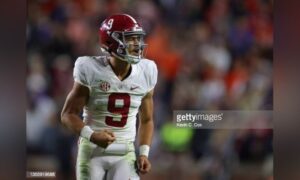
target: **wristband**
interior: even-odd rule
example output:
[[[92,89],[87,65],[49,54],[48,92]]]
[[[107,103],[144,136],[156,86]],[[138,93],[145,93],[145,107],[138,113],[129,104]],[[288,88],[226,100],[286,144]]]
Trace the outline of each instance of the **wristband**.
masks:
[[[80,136],[88,140],[90,140],[90,138],[94,131],[88,126],[85,126],[81,129]]]
[[[139,148],[139,155],[143,155],[147,157],[148,157],[150,148],[149,145],[141,145]]]

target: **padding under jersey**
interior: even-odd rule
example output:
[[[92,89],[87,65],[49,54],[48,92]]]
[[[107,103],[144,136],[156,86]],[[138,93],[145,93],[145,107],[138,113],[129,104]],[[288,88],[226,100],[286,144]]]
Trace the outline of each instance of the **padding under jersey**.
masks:
[[[84,57],[80,57],[76,60],[73,75],[75,81],[89,88],[90,92],[90,95],[88,103],[84,108],[83,116],[84,118],[84,122],[90,126],[93,130],[112,129],[116,137],[116,140],[134,141],[136,133],[136,118],[141,101],[146,94],[153,89],[157,81],[157,67],[153,60],[143,59],[137,64],[132,64],[132,69],[130,75],[122,81],[116,76],[109,64],[107,57],[103,56],[95,57],[90,57],[86,56]]]

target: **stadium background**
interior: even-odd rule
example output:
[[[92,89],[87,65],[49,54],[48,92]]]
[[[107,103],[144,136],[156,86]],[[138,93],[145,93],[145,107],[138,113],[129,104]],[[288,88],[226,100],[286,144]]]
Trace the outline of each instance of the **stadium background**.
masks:
[[[55,171],[58,179],[74,179],[74,172],[77,144],[77,139],[61,126],[59,117],[65,98],[73,83],[72,70],[75,61],[78,56],[89,55],[100,55],[100,50],[98,44],[97,29],[102,21],[112,13],[127,13],[135,17],[142,25],[147,33],[146,41],[148,45],[146,57],[155,61],[159,70],[159,77],[155,92],[154,102],[155,132],[150,157],[152,164],[152,171],[147,175],[143,176],[143,179],[265,179],[272,179],[273,167],[273,150],[272,145],[273,133],[271,129],[257,130],[253,129],[245,130],[215,130],[211,129],[199,130],[175,130],[171,124],[173,110],[273,110],[273,87],[272,82],[273,60],[273,5],[271,0],[189,0],[185,1],[175,0],[142,0],[138,1],[130,0],[119,1],[87,0],[27,0],[27,26],[26,30],[27,44],[27,75],[26,79],[27,93],[26,129],[27,133],[27,170],[36,170]]]

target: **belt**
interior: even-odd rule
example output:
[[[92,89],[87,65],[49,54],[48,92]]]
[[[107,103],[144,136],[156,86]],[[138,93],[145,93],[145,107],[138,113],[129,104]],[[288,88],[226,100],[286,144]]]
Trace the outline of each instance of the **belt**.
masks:
[[[108,148],[103,148],[98,146],[94,149],[93,154],[93,156],[110,155],[124,155],[130,152],[134,152],[135,150],[133,142],[114,142],[107,147]]]

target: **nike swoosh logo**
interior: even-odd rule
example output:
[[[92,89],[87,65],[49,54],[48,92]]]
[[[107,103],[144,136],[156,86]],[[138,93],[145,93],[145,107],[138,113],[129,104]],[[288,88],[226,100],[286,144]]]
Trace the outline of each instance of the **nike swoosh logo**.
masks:
[[[137,86],[135,87],[131,87],[130,89],[131,91],[140,87]]]

